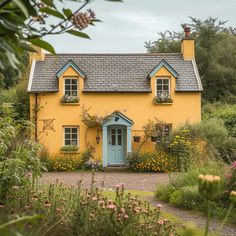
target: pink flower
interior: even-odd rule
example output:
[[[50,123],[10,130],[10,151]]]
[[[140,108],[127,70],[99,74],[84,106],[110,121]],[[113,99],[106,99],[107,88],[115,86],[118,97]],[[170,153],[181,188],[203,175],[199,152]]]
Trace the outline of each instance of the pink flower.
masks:
[[[0,203],[0,208],[4,208],[5,206],[1,204]]]
[[[126,213],[124,216],[125,219],[128,219],[129,217]]]
[[[163,225],[164,223],[164,221],[163,220],[159,220],[158,223],[158,224]]]
[[[121,213],[124,213],[125,212],[125,208],[122,207],[120,210]]]
[[[116,208],[116,206],[112,203],[110,203],[107,207],[108,209],[115,210]]]
[[[118,183],[115,187],[117,188],[115,189],[119,189],[120,187],[120,185]]]
[[[97,197],[92,197],[92,200],[95,201],[97,200]]]
[[[25,175],[27,178],[31,178],[32,177],[32,173],[30,172],[29,172]]]
[[[231,167],[234,169],[236,169],[236,161],[233,162]]]
[[[160,210],[162,207],[162,205],[161,204],[157,204],[157,208]]]
[[[231,179],[232,178],[232,174],[229,173],[224,176],[228,179]]]

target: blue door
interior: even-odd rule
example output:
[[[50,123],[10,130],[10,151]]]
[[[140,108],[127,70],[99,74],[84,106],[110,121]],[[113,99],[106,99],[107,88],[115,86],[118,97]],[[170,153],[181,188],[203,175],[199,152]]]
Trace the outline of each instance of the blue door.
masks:
[[[125,163],[125,128],[121,126],[111,126],[109,127],[108,128],[108,165],[121,165]]]

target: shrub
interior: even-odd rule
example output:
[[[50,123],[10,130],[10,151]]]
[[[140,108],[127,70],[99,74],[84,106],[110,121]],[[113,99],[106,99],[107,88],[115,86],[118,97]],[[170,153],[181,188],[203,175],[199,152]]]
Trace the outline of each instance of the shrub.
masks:
[[[176,206],[181,206],[181,205],[183,201],[182,197],[183,198],[182,194],[180,190],[175,190],[175,191],[171,193],[169,201],[170,203]]]
[[[231,136],[236,136],[236,105],[234,104],[225,104],[217,102],[218,103],[214,103],[210,104],[208,103],[204,105],[202,109],[203,115],[203,119],[206,120],[213,118],[219,119],[223,120],[223,121]]]
[[[157,187],[155,194],[156,198],[161,201],[168,202],[169,202],[170,197],[171,193],[176,189],[174,187],[168,184],[158,184]]]
[[[176,171],[177,169],[177,162],[175,158],[168,155],[163,151],[161,150],[157,150],[153,152],[134,152],[129,155],[127,159],[128,165],[129,168],[135,171],[148,172],[164,172],[168,173],[169,172]]]
[[[236,161],[234,161],[231,165],[228,171],[225,176],[226,177],[225,184],[226,189],[227,193],[231,193],[229,192],[234,191],[236,190]]]
[[[50,171],[56,171],[60,172],[62,171],[67,172],[74,171],[80,169],[81,169],[81,155],[79,154],[57,154],[59,155],[54,155],[50,156],[48,160],[46,162],[47,169]]]

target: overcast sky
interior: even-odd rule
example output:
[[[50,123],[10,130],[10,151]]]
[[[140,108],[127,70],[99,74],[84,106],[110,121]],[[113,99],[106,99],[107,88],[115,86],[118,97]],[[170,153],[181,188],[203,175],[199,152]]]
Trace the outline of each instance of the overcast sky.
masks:
[[[115,52],[119,53],[126,52],[145,52],[144,41],[154,40],[158,37],[157,32],[168,30],[173,30],[177,31],[181,30],[180,24],[190,22],[188,16],[191,16],[203,19],[209,16],[216,17],[223,20],[229,20],[228,25],[236,26],[236,0],[161,0],[125,0],[121,3],[108,2],[104,0],[95,0],[87,6],[94,10],[98,18],[104,22],[97,23],[95,27],[91,26],[84,31],[90,35],[91,40],[83,39],[68,35],[56,36],[51,36],[46,38],[55,48],[57,53],[102,53]],[[67,6],[77,6],[79,5],[68,1]]]

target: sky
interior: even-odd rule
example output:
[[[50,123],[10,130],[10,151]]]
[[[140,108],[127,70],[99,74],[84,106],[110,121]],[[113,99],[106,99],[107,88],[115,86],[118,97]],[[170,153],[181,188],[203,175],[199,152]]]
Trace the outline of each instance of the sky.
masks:
[[[85,9],[90,8],[95,11],[96,15],[102,22],[96,23],[96,26],[90,26],[83,31],[89,34],[90,40],[76,37],[68,34],[58,36],[49,36],[44,38],[53,45],[57,53],[141,53],[146,51],[144,46],[146,41],[158,39],[158,32],[162,32],[166,30],[174,31],[182,31],[181,24],[190,22],[189,16],[204,19],[209,16],[216,17],[222,20],[228,20],[228,25],[236,27],[236,0],[149,0],[123,0],[123,2],[110,2],[103,0],[93,0]],[[65,7],[70,7],[75,10],[80,4],[66,0]]]

